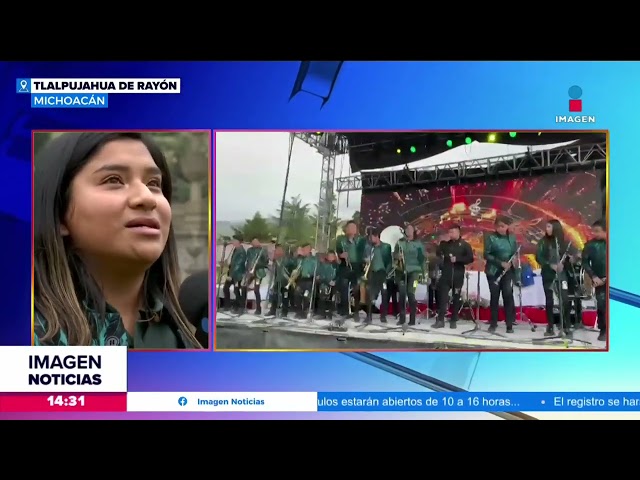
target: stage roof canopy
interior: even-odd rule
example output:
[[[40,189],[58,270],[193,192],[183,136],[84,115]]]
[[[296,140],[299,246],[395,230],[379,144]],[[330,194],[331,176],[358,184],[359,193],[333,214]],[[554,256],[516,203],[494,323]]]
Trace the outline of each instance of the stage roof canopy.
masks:
[[[348,141],[351,170],[355,173],[364,170],[382,169],[404,165],[410,165],[415,162],[429,158],[460,146],[469,145],[475,142],[527,146],[536,146],[575,142],[586,144],[606,142],[606,133],[602,132],[480,132],[475,132],[431,132],[427,133],[413,132],[362,132],[344,133]]]

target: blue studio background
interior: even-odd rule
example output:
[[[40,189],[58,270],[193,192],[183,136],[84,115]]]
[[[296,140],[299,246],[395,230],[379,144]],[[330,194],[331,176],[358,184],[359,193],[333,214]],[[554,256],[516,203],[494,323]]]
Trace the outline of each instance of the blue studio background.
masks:
[[[616,391],[635,390],[640,361],[633,343],[640,333],[639,303],[640,282],[625,252],[630,220],[637,215],[632,195],[638,184],[633,174],[637,153],[637,113],[640,109],[640,63],[583,62],[559,63],[458,62],[403,63],[345,62],[330,99],[321,109],[322,99],[302,93],[289,100],[300,62],[63,63],[0,63],[0,159],[4,168],[0,193],[0,269],[0,345],[29,345],[31,340],[31,129],[267,129],[271,130],[408,129],[479,129],[494,130],[556,129],[555,115],[567,115],[568,87],[579,84],[583,90],[584,113],[597,116],[597,123],[584,126],[590,129],[610,129],[610,271],[612,288],[630,293],[611,293],[611,352],[602,354],[562,353],[394,353],[383,356],[447,381],[476,390]],[[400,391],[420,388],[340,354],[236,353],[132,353],[129,358],[129,391]],[[29,95],[16,95],[16,78],[182,78],[181,95],[109,95],[109,109],[30,109]],[[293,363],[289,355],[299,357]]]

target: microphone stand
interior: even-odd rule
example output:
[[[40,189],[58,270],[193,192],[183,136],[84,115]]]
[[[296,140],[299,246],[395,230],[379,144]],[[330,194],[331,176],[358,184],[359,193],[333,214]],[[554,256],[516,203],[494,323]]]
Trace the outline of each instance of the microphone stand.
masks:
[[[592,345],[592,343],[587,341],[575,339],[574,338],[568,339],[564,331],[565,319],[565,308],[564,296],[562,290],[562,283],[560,277],[560,273],[556,268],[556,274],[551,287],[558,298],[560,323],[560,330],[558,335],[540,338],[533,341],[533,344],[543,344],[549,341],[556,340],[561,340],[563,345],[567,348],[569,348],[569,343],[575,341],[587,345]],[[555,238],[556,248],[557,268],[561,268],[571,243],[567,246],[567,250],[564,255],[560,256],[560,246],[557,238]]]
[[[522,271],[521,256],[519,253],[516,257],[517,265],[516,272],[519,272],[520,276],[518,283],[519,310],[519,321],[523,321],[523,317],[527,321],[531,329],[531,332],[536,332],[537,327],[528,316],[525,315],[523,311],[523,292]],[[517,249],[520,250],[520,247]]]
[[[480,319],[481,277],[481,269],[479,266],[477,273],[476,300],[477,303],[476,308],[476,312],[475,319],[472,314],[474,326],[471,330],[469,330],[462,332],[462,335],[471,337],[478,334],[485,334],[491,336],[497,336],[502,338],[506,338],[506,336],[502,334],[494,332],[492,333],[483,330],[479,321]],[[478,258],[482,261],[482,256],[478,253]],[[468,296],[468,278],[467,280],[467,298]],[[470,305],[468,308],[471,309]]]

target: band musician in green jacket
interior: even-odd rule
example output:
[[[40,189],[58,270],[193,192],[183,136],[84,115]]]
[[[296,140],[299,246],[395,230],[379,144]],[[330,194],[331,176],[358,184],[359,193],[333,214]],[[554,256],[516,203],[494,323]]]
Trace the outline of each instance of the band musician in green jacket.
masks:
[[[245,297],[242,285],[242,280],[246,272],[246,252],[242,244],[242,237],[238,235],[233,237],[231,248],[231,252],[226,264],[221,268],[228,268],[226,278],[223,286],[224,304],[223,310],[227,310],[231,307],[235,314],[243,311],[245,306],[243,302]],[[233,286],[234,292],[234,300],[231,304],[230,293],[230,287]]]
[[[386,318],[389,308],[389,298],[387,286],[387,278],[392,268],[392,252],[390,244],[380,241],[380,231],[376,228],[372,228],[369,233],[369,243],[366,247],[365,254],[365,271],[368,264],[369,266],[367,277],[363,279],[366,283],[367,288],[368,300],[367,316],[365,322],[372,323],[372,312],[373,306],[378,297],[381,296],[380,315],[380,320],[383,324],[387,322]]]
[[[363,259],[366,242],[366,237],[359,236],[356,221],[350,220],[345,226],[344,230],[345,234],[338,237],[336,243],[336,250],[339,259],[338,276],[340,295],[339,313],[345,317],[349,315],[349,307],[353,296],[355,308],[351,312],[353,319],[359,321],[360,292],[359,285],[363,270]]]
[[[586,243],[582,252],[582,264],[586,274],[590,277],[595,288],[595,293],[597,316],[597,326],[600,332],[598,339],[600,341],[606,341],[607,327],[607,313],[606,309],[607,297],[607,233],[605,221],[596,221],[592,227],[593,238]]]
[[[484,257],[486,261],[485,272],[490,291],[490,321],[489,332],[493,333],[497,328],[501,294],[505,313],[506,333],[513,333],[513,328],[516,313],[513,288],[515,282],[519,283],[520,277],[516,271],[515,255],[519,252],[516,237],[509,232],[510,219],[500,216],[495,219],[495,231],[484,236]]]

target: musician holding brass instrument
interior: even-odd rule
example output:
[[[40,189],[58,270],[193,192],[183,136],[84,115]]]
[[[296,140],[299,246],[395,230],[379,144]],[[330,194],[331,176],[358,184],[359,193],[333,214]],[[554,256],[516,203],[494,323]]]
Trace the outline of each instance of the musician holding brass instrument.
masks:
[[[284,318],[288,315],[292,293],[292,289],[287,287],[290,273],[295,269],[297,264],[295,259],[285,256],[284,250],[281,244],[276,244],[274,250],[273,259],[271,267],[271,287],[269,292],[270,300],[270,308],[266,316],[272,317],[276,316],[278,307],[281,307],[280,316]]]
[[[232,241],[232,252],[229,256],[229,259],[226,265],[221,265],[221,268],[227,269],[225,282],[223,287],[224,305],[223,311],[231,309],[236,313],[240,313],[245,309],[244,300],[245,296],[242,285],[242,281],[246,272],[246,252],[242,244],[242,237],[236,234]],[[233,305],[230,299],[230,288],[233,284],[234,290],[234,298]]]
[[[345,225],[344,234],[338,237],[336,243],[336,250],[339,258],[338,277],[340,297],[339,313],[345,317],[352,316],[354,320],[359,321],[360,292],[358,287],[360,282],[363,271],[363,259],[366,242],[366,238],[357,235],[357,226],[355,221],[351,220]],[[350,306],[352,294],[353,296],[355,308],[352,310]]]
[[[251,239],[251,247],[246,250],[246,259],[245,274],[243,280],[243,292],[245,296],[244,301],[246,306],[246,298],[247,290],[253,290],[256,304],[255,315],[261,315],[261,294],[260,289],[262,281],[266,276],[269,263],[268,255],[266,249],[262,247],[261,242],[256,238]]]
[[[298,272],[296,276],[295,282],[291,285],[294,289],[294,293],[296,313],[296,318],[301,319],[306,318],[306,313],[311,306],[310,303],[312,299],[312,293],[314,286],[314,277],[317,273],[317,258],[311,254],[311,245],[307,243],[301,246],[300,252],[301,256],[299,257],[297,266],[294,272]]]
[[[595,295],[597,315],[597,327],[599,331],[598,341],[606,341],[607,327],[607,320],[606,315],[607,303],[607,237],[606,224],[602,221],[598,221],[593,224],[592,228],[593,238],[586,243],[582,252],[582,264],[586,273],[591,279],[595,288]]]
[[[448,230],[448,241],[441,241],[438,247],[437,254],[442,260],[442,270],[437,288],[438,318],[431,328],[444,328],[446,315],[449,307],[449,293],[451,290],[451,309],[450,328],[456,329],[461,303],[461,290],[465,280],[466,266],[474,261],[473,251],[469,243],[462,239],[459,225],[451,225]]]
[[[326,255],[323,262],[318,265],[317,274],[317,313],[319,318],[323,319],[332,320],[333,315],[335,308],[335,295],[338,264],[336,255],[334,251],[330,250]]]
[[[515,283],[519,281],[519,276],[516,270],[516,257],[519,253],[516,237],[508,231],[511,221],[506,217],[500,216],[495,219],[495,231],[484,236],[484,258],[486,262],[485,271],[490,292],[490,321],[489,332],[495,332],[498,325],[499,306],[500,296],[502,297],[505,314],[506,332],[512,334],[516,313],[513,288]]]
[[[417,302],[415,294],[420,278],[426,278],[426,257],[423,243],[415,238],[415,229],[413,225],[407,225],[404,230],[404,237],[397,241],[394,251],[394,263],[393,268],[395,271],[396,282],[398,286],[399,304],[399,317],[397,325],[403,325],[406,321],[406,310],[407,298],[409,305],[409,313],[410,317],[408,325],[415,325],[417,312]]]
[[[564,264],[571,246],[566,240],[561,223],[557,219],[552,219],[546,225],[544,237],[539,241],[536,254],[536,261],[541,267],[541,274],[545,298],[545,305],[547,321],[547,327],[544,336],[555,336],[554,326],[555,322],[554,303],[555,305],[554,292],[559,299],[560,327],[564,334],[570,336],[571,334],[569,327],[570,303],[568,295],[568,283]]]
[[[366,283],[368,300],[367,316],[365,322],[369,324],[372,323],[372,312],[373,306],[379,295],[381,296],[380,315],[380,320],[383,324],[387,322],[386,317],[388,313],[389,305],[389,299],[387,285],[387,277],[392,268],[392,253],[390,245],[381,241],[380,236],[380,231],[376,228],[372,228],[369,232],[369,243],[366,247],[365,252],[365,266],[363,279]]]

